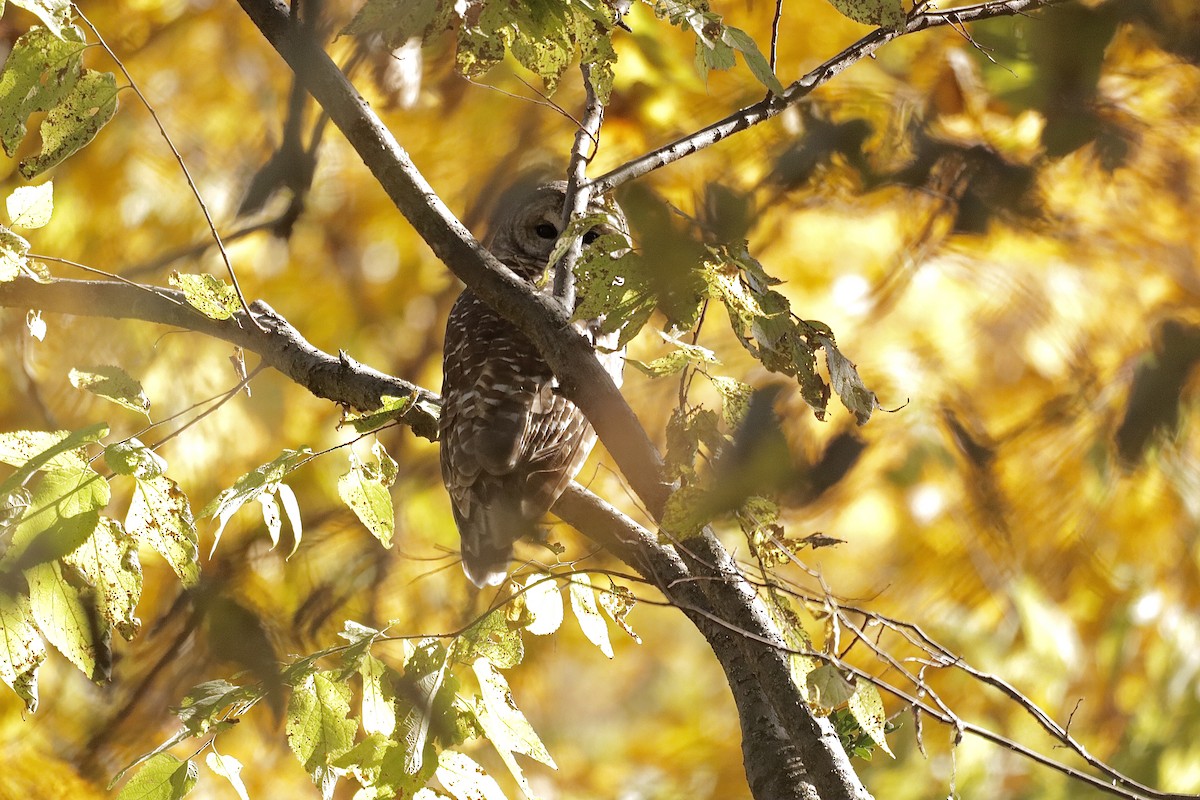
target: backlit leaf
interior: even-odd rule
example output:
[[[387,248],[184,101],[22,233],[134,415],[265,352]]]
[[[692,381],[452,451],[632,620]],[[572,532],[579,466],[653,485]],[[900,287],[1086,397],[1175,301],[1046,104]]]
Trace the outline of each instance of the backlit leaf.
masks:
[[[153,478],[136,480],[135,489],[125,523],[125,530],[140,542],[154,549],[166,560],[186,587],[194,585],[199,580],[198,536],[190,504],[187,497],[173,480],[161,475]]]
[[[288,705],[286,731],[289,744],[305,769],[312,775],[318,775],[330,762],[350,749],[357,725],[349,718],[351,693],[349,685],[336,679],[328,673],[319,672],[310,675],[293,689]]]
[[[119,367],[110,365],[79,369],[72,368],[68,376],[72,386],[88,391],[128,409],[144,414],[149,418],[150,401],[140,383]]]
[[[39,228],[49,223],[53,210],[53,181],[47,181],[39,185],[17,187],[6,200],[7,209],[12,225],[29,229]]]
[[[562,595],[554,577],[541,573],[534,573],[527,578],[522,596],[533,620],[524,628],[534,635],[547,635],[556,631],[563,621],[564,611]]]
[[[189,274],[173,272],[169,279],[169,283],[180,290],[188,303],[210,319],[223,320],[231,318],[233,314],[241,310],[241,306],[233,286],[214,276],[206,274]]]
[[[860,681],[854,693],[847,701],[847,707],[850,713],[875,744],[894,758],[895,757],[887,744],[885,736],[885,728],[887,720],[881,696],[877,687],[865,681]]]
[[[61,162],[88,144],[116,113],[118,88],[113,74],[85,70],[60,102],[50,108],[39,129],[42,145],[40,152],[36,156],[20,161],[19,171],[27,179],[31,179]]]
[[[599,611],[596,601],[596,594],[586,573],[577,573],[571,577],[569,588],[572,609],[586,638],[600,649],[610,660],[614,655],[608,633],[607,624]]]
[[[22,594],[14,595],[0,593],[0,677],[22,700],[28,713],[36,711],[38,705],[37,684],[37,670],[46,657],[44,644],[36,628],[28,597]]]
[[[63,558],[64,562],[73,567],[88,580],[94,590],[94,600],[101,617],[127,640],[131,640],[139,631],[141,624],[135,613],[142,589],[142,574],[137,552],[137,543],[115,520],[100,518],[99,523],[85,542]]]
[[[435,775],[443,787],[457,800],[506,800],[506,796],[494,778],[486,774],[482,767],[472,759],[464,754],[446,749],[439,756],[439,762]]]
[[[194,787],[198,779],[198,768],[190,761],[183,761],[168,753],[158,753],[148,760],[128,782],[117,796],[117,800],[178,800],[188,794]]]

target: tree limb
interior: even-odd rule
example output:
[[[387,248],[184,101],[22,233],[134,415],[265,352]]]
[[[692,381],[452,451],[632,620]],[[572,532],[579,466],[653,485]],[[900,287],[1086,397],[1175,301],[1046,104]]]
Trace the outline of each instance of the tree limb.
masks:
[[[23,276],[0,285],[0,306],[26,308],[82,316],[143,320],[199,332],[237,345],[260,356],[266,363],[315,395],[361,411],[380,407],[382,396],[412,397],[415,401],[399,417],[419,435],[432,440],[436,438],[439,395],[361,364],[343,352],[335,357],[313,346],[290,323],[261,301],[249,305],[261,330],[247,323],[242,311],[227,320],[212,320],[188,305],[181,292],[158,287],[112,281],[55,280],[44,284]]]

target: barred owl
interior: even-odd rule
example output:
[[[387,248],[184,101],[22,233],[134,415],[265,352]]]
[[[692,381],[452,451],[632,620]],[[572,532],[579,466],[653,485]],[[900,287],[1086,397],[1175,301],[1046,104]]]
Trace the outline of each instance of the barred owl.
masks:
[[[460,535],[464,573],[476,586],[499,585],[505,577],[515,541],[534,531],[537,521],[550,509],[582,466],[597,437],[578,408],[557,391],[557,379],[531,342],[468,289],[454,303],[446,329],[443,363],[442,409],[439,427],[441,469]],[[564,182],[541,185],[500,209],[493,220],[487,246],[497,258],[533,286],[544,276],[550,254],[558,236],[565,195]],[[583,236],[585,246],[602,233],[629,234],[621,210],[597,198],[589,205],[588,214],[602,214],[609,220]],[[620,384],[624,353],[596,353],[615,381]],[[613,345],[612,337],[599,336],[599,319],[574,323],[598,345]]]

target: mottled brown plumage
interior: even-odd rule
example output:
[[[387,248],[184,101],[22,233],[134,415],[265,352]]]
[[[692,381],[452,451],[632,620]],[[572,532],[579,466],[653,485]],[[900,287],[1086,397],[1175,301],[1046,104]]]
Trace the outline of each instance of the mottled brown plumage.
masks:
[[[464,572],[476,586],[496,585],[504,580],[515,541],[532,531],[581,468],[595,442],[595,434],[581,412],[558,392],[552,371],[526,337],[467,289],[454,304],[447,325],[444,352],[443,404],[440,421],[441,469],[461,538]],[[487,245],[496,257],[533,286],[542,277],[558,233],[565,194],[565,185],[560,182],[537,187],[498,211]],[[617,231],[628,236],[624,217],[614,205],[593,199],[588,214],[605,214],[609,219],[602,232]],[[616,382],[620,383],[623,353],[597,353]],[[596,339],[598,320],[575,323],[601,346],[614,343]]]

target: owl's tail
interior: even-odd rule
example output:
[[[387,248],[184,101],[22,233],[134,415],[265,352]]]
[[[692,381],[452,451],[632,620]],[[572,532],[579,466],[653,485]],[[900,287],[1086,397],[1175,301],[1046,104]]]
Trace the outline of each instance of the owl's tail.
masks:
[[[506,578],[515,542],[524,536],[534,532],[536,526],[521,513],[520,498],[494,498],[489,504],[475,503],[469,517],[462,516],[454,509],[456,520],[461,536],[461,552],[463,569],[469,580],[479,588],[500,585]]]

